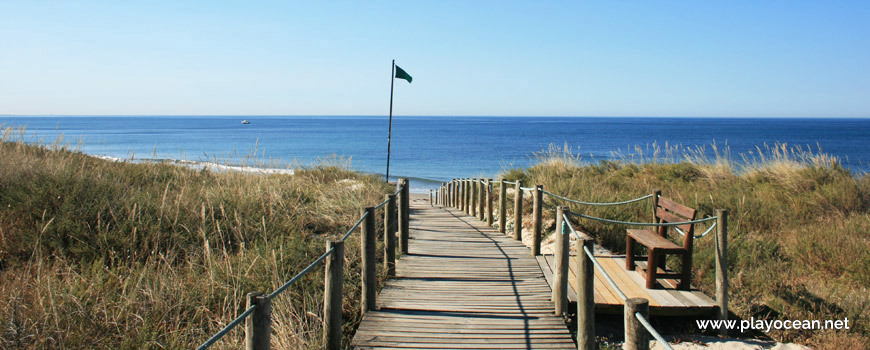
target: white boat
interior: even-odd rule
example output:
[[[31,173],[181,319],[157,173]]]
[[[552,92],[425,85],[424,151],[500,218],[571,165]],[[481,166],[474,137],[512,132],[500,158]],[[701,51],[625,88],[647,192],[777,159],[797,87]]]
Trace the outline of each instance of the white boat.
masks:
[[[241,124],[251,124],[251,122],[247,120],[243,120],[242,122],[241,120]]]

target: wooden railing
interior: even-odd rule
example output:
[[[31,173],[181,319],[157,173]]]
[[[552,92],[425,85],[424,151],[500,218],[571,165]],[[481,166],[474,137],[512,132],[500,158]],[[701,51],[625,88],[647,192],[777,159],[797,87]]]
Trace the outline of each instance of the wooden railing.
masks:
[[[395,276],[396,254],[396,245],[398,237],[399,249],[403,256],[408,253],[409,233],[409,180],[404,178],[399,180],[396,193],[385,195],[385,200],[376,206],[361,208],[361,217],[339,240],[327,242],[326,252],[295,276],[270,294],[254,292],[248,294],[246,310],[239,316],[196,349],[203,350],[211,346],[243,321],[245,321],[245,350],[270,350],[271,324],[271,301],[303,276],[325,261],[323,327],[323,342],[326,349],[341,349],[342,330],[342,300],[343,288],[345,240],[359,228],[361,234],[360,245],[361,267],[361,311],[363,315],[376,308],[376,240],[377,234],[375,222],[376,209],[384,208],[384,267],[389,278]]]

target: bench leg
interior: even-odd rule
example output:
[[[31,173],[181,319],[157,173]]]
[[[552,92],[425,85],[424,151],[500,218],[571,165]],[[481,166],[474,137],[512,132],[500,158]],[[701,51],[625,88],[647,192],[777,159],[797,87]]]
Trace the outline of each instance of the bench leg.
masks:
[[[657,277],[657,271],[658,253],[655,248],[650,248],[648,254],[646,286],[647,289],[653,289],[655,285]]]
[[[682,257],[682,275],[680,283],[677,289],[685,290],[690,290],[690,285],[692,273],[692,260],[691,253],[684,253]]]
[[[625,268],[630,271],[635,269],[635,265],[633,251],[634,240],[631,236],[627,236],[626,249],[626,264]]]
[[[666,266],[667,256],[666,254],[662,254],[662,257],[658,259],[657,258],[658,263],[658,267],[665,271],[667,270]]]

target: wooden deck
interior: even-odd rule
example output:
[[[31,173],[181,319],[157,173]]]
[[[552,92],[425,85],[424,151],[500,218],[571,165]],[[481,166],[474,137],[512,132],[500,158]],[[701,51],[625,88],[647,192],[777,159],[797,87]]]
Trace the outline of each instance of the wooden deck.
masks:
[[[645,278],[635,271],[625,271],[625,260],[623,256],[595,255],[598,261],[624,294],[629,298],[644,298],[649,300],[650,315],[702,315],[711,314],[716,310],[715,301],[703,293],[695,289],[687,291],[671,289],[645,289]],[[619,314],[623,312],[622,301],[602,275],[599,270],[595,268],[594,295],[597,313],[610,313]],[[577,296],[575,289],[576,281],[577,256],[570,256],[570,262],[568,298],[572,302],[576,302]],[[553,255],[537,256],[538,262],[545,274],[549,285],[553,285],[553,271],[555,264]]]
[[[553,304],[550,299],[551,290],[537,261],[530,256],[530,250],[522,244],[499,233],[478,220],[452,208],[430,207],[428,201],[416,200],[411,203],[411,229],[410,254],[397,262],[397,277],[388,281],[376,300],[379,310],[367,312],[350,344],[356,349],[574,349],[576,346],[564,321],[553,314]]]

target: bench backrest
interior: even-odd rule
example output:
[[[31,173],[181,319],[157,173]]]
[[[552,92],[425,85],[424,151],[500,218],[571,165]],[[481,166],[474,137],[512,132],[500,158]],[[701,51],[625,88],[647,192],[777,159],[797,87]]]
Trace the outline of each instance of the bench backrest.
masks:
[[[667,198],[658,196],[656,202],[656,210],[655,214],[657,223],[668,223],[690,221],[695,220],[696,210],[673,201]],[[694,232],[694,224],[676,225],[686,234],[683,240],[683,247],[691,251],[692,247]],[[667,239],[667,232],[669,227],[665,226],[658,227],[658,234]]]

